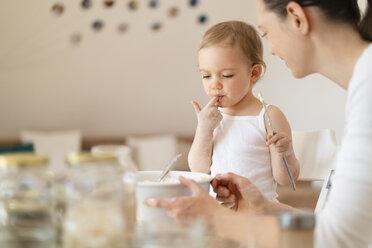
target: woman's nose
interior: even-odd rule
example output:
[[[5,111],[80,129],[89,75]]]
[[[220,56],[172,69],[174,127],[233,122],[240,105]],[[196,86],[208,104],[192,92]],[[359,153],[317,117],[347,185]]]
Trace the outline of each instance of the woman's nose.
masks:
[[[272,55],[276,55],[274,49],[272,45],[269,45],[269,50]]]

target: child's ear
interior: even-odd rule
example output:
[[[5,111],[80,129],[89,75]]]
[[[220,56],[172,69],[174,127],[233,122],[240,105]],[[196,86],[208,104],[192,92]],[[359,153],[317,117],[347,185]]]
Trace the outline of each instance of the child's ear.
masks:
[[[251,77],[251,82],[257,82],[261,76],[262,72],[262,66],[259,64],[254,64],[252,67],[251,72],[250,79]]]

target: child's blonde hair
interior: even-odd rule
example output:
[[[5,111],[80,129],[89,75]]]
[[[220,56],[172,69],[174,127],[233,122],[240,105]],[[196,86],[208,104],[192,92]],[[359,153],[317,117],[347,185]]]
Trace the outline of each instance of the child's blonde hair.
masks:
[[[199,51],[204,48],[214,45],[219,44],[225,44],[232,47],[236,44],[240,47],[244,54],[247,60],[253,64],[251,65],[257,64],[261,65],[265,70],[266,65],[263,59],[263,48],[261,40],[258,33],[254,27],[244,22],[238,21],[227,21],[216,24],[207,30],[202,39],[199,46]]]

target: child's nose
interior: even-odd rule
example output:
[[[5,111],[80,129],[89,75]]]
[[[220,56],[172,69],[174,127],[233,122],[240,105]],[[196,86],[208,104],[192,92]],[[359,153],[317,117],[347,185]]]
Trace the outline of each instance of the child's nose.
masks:
[[[211,87],[213,89],[221,90],[223,86],[222,85],[220,81],[218,80],[216,80],[212,82]]]

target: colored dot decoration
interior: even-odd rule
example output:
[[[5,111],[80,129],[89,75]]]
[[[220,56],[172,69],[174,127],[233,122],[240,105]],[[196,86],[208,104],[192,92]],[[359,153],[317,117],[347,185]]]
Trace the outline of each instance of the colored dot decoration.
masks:
[[[139,5],[138,1],[133,0],[128,3],[128,8],[131,10],[137,10],[139,6]]]
[[[81,43],[82,39],[82,35],[80,33],[76,33],[72,35],[71,34],[71,39],[70,39],[72,44],[75,45],[77,45]]]
[[[114,0],[105,0],[104,2],[104,6],[107,7],[112,7],[114,4],[115,3]]]
[[[197,6],[198,2],[198,0],[189,0],[189,4],[192,8],[193,7]]]
[[[168,16],[172,18],[177,16],[179,12],[179,9],[177,7],[173,7],[169,9],[168,12]]]
[[[150,0],[149,3],[150,8],[156,8],[158,5],[158,0]]]
[[[118,26],[118,32],[122,34],[123,33],[124,33],[129,29],[129,25],[126,23],[120,23]]]
[[[92,26],[93,30],[97,32],[102,30],[104,25],[102,21],[101,20],[97,20],[93,22]]]
[[[59,15],[63,14],[64,10],[64,6],[61,4],[57,3],[53,5],[51,9],[52,13],[56,16],[61,16]]]
[[[154,31],[158,31],[162,28],[162,24],[159,22],[155,22],[151,25],[151,29]]]
[[[205,24],[208,20],[208,18],[205,14],[201,14],[198,18],[198,22],[201,24]]]
[[[89,9],[92,5],[92,1],[90,0],[82,0],[81,5],[82,8],[85,9]]]
[[[60,3],[55,3],[51,8],[52,14],[56,16],[61,16],[65,11],[65,6]],[[98,32],[102,30],[105,25],[103,20],[97,20],[92,21],[91,27],[94,32]],[[70,35],[70,41],[73,45],[77,45],[81,43],[83,38],[81,33],[76,32]],[[126,0],[127,8],[131,11],[135,11],[139,9],[140,5],[139,0]],[[128,32],[130,24],[126,22],[122,22],[117,24],[116,29],[119,34],[123,34]],[[166,13],[169,18],[174,18],[178,16],[180,12],[179,8],[175,6],[171,6],[167,9]],[[85,10],[91,9],[93,4],[93,0],[78,0],[81,8]],[[100,0],[103,8],[107,8],[110,9],[114,7],[117,0]],[[163,27],[163,22],[155,21],[149,25],[152,31],[160,31]],[[150,9],[154,9],[159,8],[160,0],[147,0],[148,6]],[[197,23],[202,25],[208,22],[208,16],[205,14],[201,14],[197,16]],[[194,8],[198,6],[200,2],[199,0],[183,0],[187,1],[188,5]],[[172,2],[175,0],[170,0],[168,1]]]

